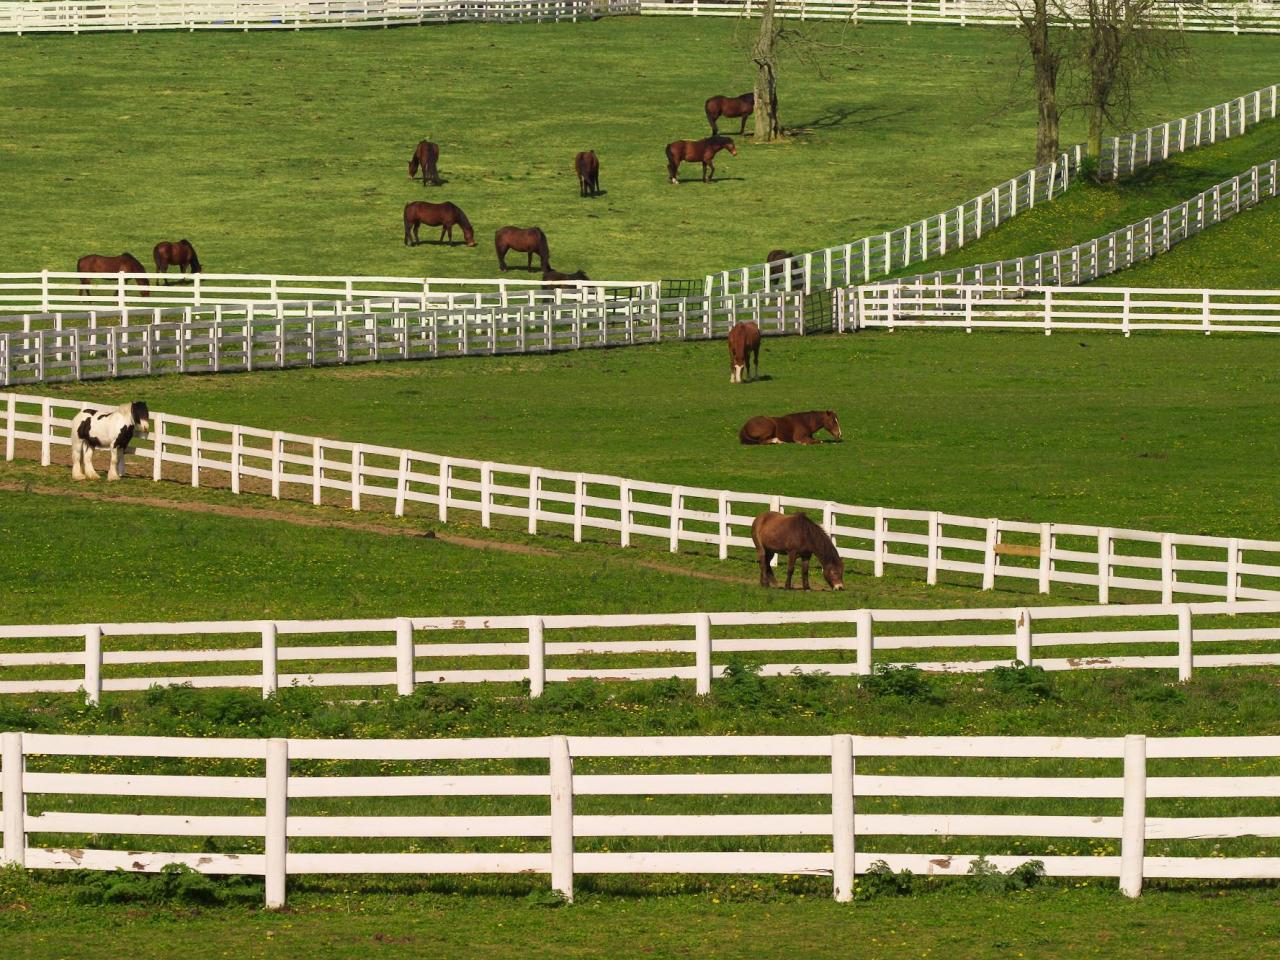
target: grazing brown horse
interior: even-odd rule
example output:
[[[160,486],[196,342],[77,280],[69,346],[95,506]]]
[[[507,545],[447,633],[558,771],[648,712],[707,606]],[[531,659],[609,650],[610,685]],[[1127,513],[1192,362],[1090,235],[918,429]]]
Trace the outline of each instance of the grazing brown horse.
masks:
[[[784,553],[788,555],[786,589],[791,589],[796,558],[801,559],[802,589],[810,590],[808,574],[810,558],[816,554],[821,565],[824,578],[833,590],[843,590],[844,563],[830,538],[821,527],[802,513],[786,515],[766,510],[756,517],[752,525],[752,539],[756,547],[762,587],[776,586],[777,580],[771,568],[772,556]]]
[[[672,184],[679,183],[677,173],[681,162],[701,162],[703,170],[702,181],[707,182],[714,178],[714,156],[720,149],[727,149],[731,155],[736,155],[736,146],[730,137],[714,136],[700,141],[674,141],[666,146],[669,179]]]
[[[495,246],[500,269],[505,272],[508,268],[505,263],[505,256],[508,250],[528,253],[527,269],[532,269],[532,259],[535,252],[540,257],[541,269],[544,274],[551,270],[549,259],[549,250],[546,235],[540,227],[521,228],[509,225],[501,228],[495,233]]]
[[[409,163],[408,172],[410,179],[414,178],[421,168],[424,187],[429,182],[437,185],[441,183],[438,173],[437,166],[439,151],[438,145],[424,139],[417,146]]]
[[[722,117],[731,118],[742,118],[739,135],[744,135],[746,119],[752,115],[754,111],[755,99],[753,91],[736,97],[728,97],[720,95],[714,96],[705,101],[705,112],[711,127],[712,136],[718,135],[718,119]]]
[[[446,238],[452,243],[452,230],[455,225],[461,226],[465,244],[469,246],[475,246],[474,232],[471,224],[463,211],[452,202],[434,203],[422,201],[414,201],[407,204],[404,209],[404,245],[416,245],[419,241],[418,237],[420,225],[441,226],[441,234],[438,242],[444,242]]]
[[[131,253],[125,252],[118,256],[109,256],[92,254],[81,257],[77,263],[77,274],[93,273],[112,274],[125,273],[146,274],[145,268]],[[90,285],[88,278],[81,278],[82,294],[88,294]],[[147,287],[150,283],[144,276],[134,282],[143,287]],[[142,289],[139,294],[145,297],[149,295],[148,290]]]
[[[201,265],[193,246],[188,239],[183,239],[175,243],[166,241],[159,242],[153,249],[153,256],[157,273],[166,273],[169,265],[177,265],[181,274],[185,268],[189,268],[190,273],[195,274],[201,272]]]
[[[580,184],[580,197],[595,196],[599,194],[599,161],[594,151],[578,152],[575,158],[574,165]]]
[[[830,410],[789,414],[781,417],[756,416],[747,421],[742,428],[739,435],[740,442],[745,445],[795,443],[810,445],[820,443],[811,435],[820,429],[826,429],[837,441],[841,439],[841,430],[836,414]]]
[[[587,281],[589,278],[584,271],[580,270],[572,274],[567,274],[553,270],[545,270],[542,276],[543,281]],[[563,284],[567,287],[571,284]]]
[[[752,356],[754,359],[757,379],[759,377],[759,353],[761,341],[761,335],[757,324],[749,321],[735,324],[730,330],[728,336],[731,370],[731,383],[742,383],[744,368],[749,378]]]

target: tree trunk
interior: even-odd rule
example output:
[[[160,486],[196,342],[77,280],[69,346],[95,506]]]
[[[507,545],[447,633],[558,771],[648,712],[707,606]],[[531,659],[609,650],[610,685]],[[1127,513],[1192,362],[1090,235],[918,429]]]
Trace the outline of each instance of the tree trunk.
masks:
[[[1036,154],[1036,165],[1052,163],[1059,155],[1059,110],[1057,100],[1057,79],[1060,57],[1051,45],[1048,0],[1034,0],[1033,18],[1024,22],[1030,45],[1033,64],[1034,81],[1038,110]]]
[[[755,142],[760,143],[777,141],[783,137],[779,118],[776,85],[776,49],[777,33],[774,26],[775,0],[767,0],[762,11],[760,32],[753,51],[752,59],[756,66],[756,75],[754,89],[755,100],[754,115]]]
[[[1086,148],[1087,155],[1096,158],[1100,158],[1102,136],[1105,119],[1104,106],[1098,101],[1088,103],[1086,108],[1088,124],[1088,130]]]

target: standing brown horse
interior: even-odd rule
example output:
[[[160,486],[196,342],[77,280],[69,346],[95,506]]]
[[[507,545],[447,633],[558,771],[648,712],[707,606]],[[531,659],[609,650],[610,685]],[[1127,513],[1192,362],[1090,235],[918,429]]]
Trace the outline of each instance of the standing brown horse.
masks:
[[[200,273],[201,265],[195,250],[190,241],[185,238],[177,242],[162,241],[153,247],[153,256],[157,273],[166,273],[169,265],[177,265],[181,274],[185,268],[189,268],[191,274]]]
[[[599,194],[599,161],[594,151],[578,152],[575,158],[574,165],[580,184],[580,197],[595,196]]]
[[[681,162],[701,162],[703,171],[702,182],[708,182],[714,178],[714,156],[720,149],[727,149],[731,155],[736,155],[736,146],[730,137],[714,136],[700,141],[674,141],[666,146],[669,179],[672,184],[679,183],[677,173]]]
[[[736,97],[730,97],[719,95],[707,99],[705,103],[705,112],[711,127],[712,136],[718,135],[718,119],[722,117],[731,118],[742,118],[739,135],[744,135],[746,119],[752,115],[754,111],[755,98],[753,91]]]
[[[752,539],[756,547],[762,587],[776,586],[777,581],[770,565],[775,554],[787,553],[788,557],[786,589],[791,589],[796,558],[801,559],[802,589],[810,590],[808,574],[810,558],[816,554],[822,567],[824,579],[833,590],[843,590],[844,563],[829,536],[803,513],[788,515],[766,511],[756,517],[752,525]]]
[[[419,242],[418,237],[420,225],[441,226],[441,234],[438,242],[444,242],[446,238],[452,243],[452,230],[455,225],[461,226],[465,244],[469,246],[475,246],[474,232],[471,224],[463,211],[452,202],[434,203],[422,201],[414,201],[407,204],[404,209],[404,245],[415,245]]]
[[[826,429],[838,442],[842,436],[838,419],[834,411],[826,410],[790,414],[780,417],[757,416],[746,421],[739,434],[740,442],[745,445],[791,443],[810,445],[820,443],[811,435],[820,429]]]
[[[527,269],[532,270],[532,259],[535,252],[540,257],[541,270],[544,274],[551,270],[549,259],[549,250],[546,235],[540,227],[521,228],[509,225],[501,228],[495,233],[495,246],[500,269],[505,272],[509,269],[505,263],[505,256],[508,250],[528,253]]]
[[[117,274],[129,273],[138,274],[146,274],[145,268],[131,253],[125,252],[118,256],[109,256],[94,254],[83,256],[78,260],[76,272],[82,274],[90,273]],[[90,286],[89,278],[81,278],[82,294],[88,294]],[[133,282],[145,288],[150,282],[143,276]],[[144,297],[149,295],[148,290],[142,289],[139,294]]]
[[[750,378],[751,357],[754,356],[757,379],[759,375],[758,365],[761,335],[757,324],[749,321],[735,324],[730,330],[728,336],[731,370],[731,383],[741,383],[744,370]]]
[[[441,182],[438,174],[437,165],[439,154],[439,145],[423,139],[417,146],[409,164],[408,172],[411,179],[415,177],[420,168],[422,172],[422,178],[424,186],[429,182],[439,186]]]

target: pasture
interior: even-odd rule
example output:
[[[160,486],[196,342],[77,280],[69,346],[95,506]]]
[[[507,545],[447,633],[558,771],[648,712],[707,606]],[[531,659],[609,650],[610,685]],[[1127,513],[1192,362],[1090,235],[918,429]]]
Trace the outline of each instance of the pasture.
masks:
[[[899,226],[968,199],[1031,166],[1035,122],[1028,84],[1015,79],[1020,52],[1013,36],[1001,30],[811,24],[805,30],[831,45],[822,77],[801,63],[783,63],[784,122],[799,133],[790,143],[721,156],[716,184],[665,183],[664,143],[709,133],[701,103],[710,93],[737,93],[751,85],[745,49],[753,26],[720,19],[613,18],[594,23],[289,33],[266,35],[168,33],[0,38],[0,164],[23,189],[12,194],[0,230],[6,270],[70,269],[83,253],[131,251],[148,264],[154,242],[190,238],[209,272],[493,276],[492,232],[503,223],[547,227],[554,267],[603,279],[679,278],[758,261],[772,248],[811,249]],[[1195,58],[1164,84],[1143,91],[1134,125],[1168,119],[1253,90],[1273,79],[1277,60],[1268,38],[1197,35],[1188,39]],[[455,201],[477,226],[478,247],[402,246],[401,207],[415,199]],[[440,144],[443,187],[424,187],[406,174],[412,148],[424,136]],[[584,148],[600,155],[602,197],[580,199],[571,161]],[[1083,139],[1078,123],[1066,123],[1063,144]]]

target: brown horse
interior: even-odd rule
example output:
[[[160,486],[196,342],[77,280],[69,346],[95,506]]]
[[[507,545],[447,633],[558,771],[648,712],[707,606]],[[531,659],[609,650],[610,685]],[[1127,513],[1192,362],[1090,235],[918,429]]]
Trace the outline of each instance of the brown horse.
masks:
[[[580,270],[572,274],[567,274],[553,270],[545,270],[542,276],[543,281],[586,281],[590,279],[584,272]],[[567,283],[563,286],[572,286]]]
[[[575,158],[574,165],[580,184],[580,197],[595,196],[599,194],[599,161],[594,151],[578,152]]]
[[[803,513],[788,515],[766,511],[756,517],[752,525],[752,539],[756,547],[762,587],[776,586],[777,581],[770,565],[775,554],[787,553],[788,557],[786,589],[791,589],[796,558],[801,559],[802,589],[810,590],[808,574],[810,557],[816,555],[820,562],[825,580],[833,590],[843,590],[844,563],[829,536]]]
[[[495,232],[495,246],[500,269],[505,272],[508,268],[505,263],[505,256],[508,250],[528,253],[527,269],[532,269],[532,259],[535,252],[540,257],[541,269],[544,274],[551,270],[549,259],[549,250],[546,235],[540,227],[521,228],[507,225]]]
[[[757,379],[759,375],[758,365],[761,335],[757,324],[749,321],[735,324],[730,330],[728,336],[731,370],[731,383],[742,383],[744,368],[749,378],[752,357],[754,357]]]
[[[193,246],[188,239],[183,239],[175,243],[166,241],[156,244],[152,251],[157,273],[166,273],[169,265],[177,265],[181,274],[185,268],[189,268],[190,273],[195,274],[201,272],[201,265]]]
[[[842,437],[840,425],[834,411],[826,410],[790,414],[780,417],[756,416],[747,421],[742,428],[739,435],[740,442],[745,445],[791,443],[810,445],[820,443],[811,435],[820,429],[826,429],[838,442]]]
[[[681,162],[701,162],[703,170],[702,182],[708,182],[714,178],[714,156],[720,149],[727,149],[731,155],[736,155],[736,146],[730,137],[714,136],[700,141],[674,141],[666,146],[669,179],[672,184],[678,183],[678,169]]]
[[[786,261],[794,260],[796,255],[791,251],[776,249],[769,252],[766,258],[772,287],[784,287],[788,271]],[[803,268],[799,263],[791,265],[791,273],[793,281],[793,286],[799,286],[803,284]]]
[[[746,119],[752,115],[754,111],[755,99],[753,91],[736,97],[728,97],[720,95],[714,96],[705,101],[705,112],[711,127],[712,136],[718,135],[718,119],[722,117],[731,118],[742,118],[739,135],[744,135]]]
[[[434,203],[422,201],[414,201],[407,204],[404,209],[404,245],[416,245],[419,241],[418,237],[420,224],[442,227],[439,242],[443,243],[446,238],[452,243],[452,230],[455,225],[461,226],[465,244],[469,246],[475,246],[474,232],[471,224],[463,211],[452,202]]]
[[[441,183],[438,173],[437,166],[439,151],[438,145],[424,139],[417,146],[409,163],[408,172],[410,179],[414,177],[421,168],[424,187],[429,182],[437,185]]]
[[[83,256],[78,260],[76,272],[82,274],[91,273],[114,274],[132,273],[137,274],[146,274],[145,268],[131,253],[125,252],[118,256],[109,256],[94,254]],[[81,278],[82,294],[88,294],[90,285],[89,278]],[[146,277],[140,277],[135,283],[145,288],[150,284]],[[148,290],[142,289],[139,294],[144,297],[149,295]]]

